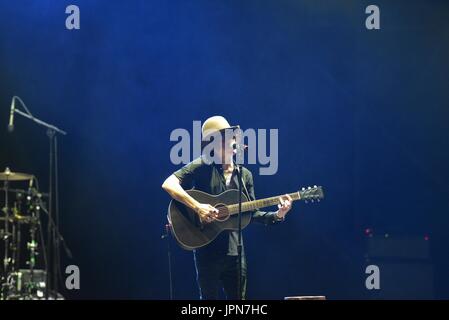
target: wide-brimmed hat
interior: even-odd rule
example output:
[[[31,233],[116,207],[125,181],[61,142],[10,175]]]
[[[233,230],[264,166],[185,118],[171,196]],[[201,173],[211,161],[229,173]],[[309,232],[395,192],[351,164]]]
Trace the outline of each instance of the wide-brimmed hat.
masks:
[[[233,130],[239,128],[239,126],[237,125],[231,126],[227,120],[222,116],[213,116],[205,120],[202,126],[202,145],[203,147],[209,143],[210,141],[210,137],[219,133],[220,134],[224,134],[227,128],[228,129]]]
[[[205,120],[205,121],[202,126],[202,135],[203,139],[218,132],[224,132],[226,128],[227,129],[236,129],[240,126],[234,125],[236,126],[231,126],[227,120],[224,117],[220,116],[213,116]]]

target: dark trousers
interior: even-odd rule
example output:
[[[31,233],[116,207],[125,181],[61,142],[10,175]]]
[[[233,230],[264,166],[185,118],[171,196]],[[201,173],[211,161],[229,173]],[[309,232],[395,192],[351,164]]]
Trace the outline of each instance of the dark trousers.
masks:
[[[200,299],[205,300],[214,300],[219,299],[219,293],[221,289],[223,289],[227,299],[236,300],[239,298],[238,291],[238,256],[230,256],[208,257],[195,254],[195,263],[197,274],[197,281],[200,292]],[[246,291],[247,275],[246,260],[243,254],[242,261],[242,298],[246,299]]]

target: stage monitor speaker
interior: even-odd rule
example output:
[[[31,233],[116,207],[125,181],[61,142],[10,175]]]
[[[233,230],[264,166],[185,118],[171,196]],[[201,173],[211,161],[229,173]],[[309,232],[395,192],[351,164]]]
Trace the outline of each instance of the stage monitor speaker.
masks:
[[[397,237],[396,236],[377,236],[367,237],[367,248],[365,258],[367,265],[375,265],[379,267],[380,285],[380,289],[369,289],[369,296],[373,299],[434,299],[434,286],[433,267],[430,257],[430,244],[428,240],[423,237]]]

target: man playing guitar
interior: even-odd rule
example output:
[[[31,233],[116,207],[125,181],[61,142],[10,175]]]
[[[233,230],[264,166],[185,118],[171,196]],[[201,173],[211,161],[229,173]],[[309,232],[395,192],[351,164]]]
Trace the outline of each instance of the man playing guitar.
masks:
[[[169,193],[172,198],[182,203],[193,210],[198,216],[201,223],[206,224],[211,223],[217,219],[219,211],[209,203],[201,203],[188,194],[186,190],[194,186],[196,190],[200,190],[213,195],[217,195],[229,189],[238,189],[238,182],[236,169],[233,160],[234,152],[232,146],[234,139],[230,139],[224,134],[225,130],[231,128],[227,120],[219,115],[206,119],[202,127],[202,133],[203,137],[219,133],[222,137],[222,147],[214,150],[221,156],[221,163],[207,163],[203,157],[199,157],[172,174],[164,181],[162,188]],[[238,231],[230,230],[220,234],[212,242],[205,246],[194,250],[194,258],[201,299],[219,299],[219,289],[223,288],[227,299],[246,298],[246,262],[244,250],[242,250],[242,279],[240,296],[238,290]],[[266,212],[257,209],[251,212],[253,220],[267,225],[276,224],[284,220],[292,205],[292,199],[289,194],[279,197],[278,211],[272,212]],[[242,167],[242,179],[243,183],[242,190],[249,200],[255,200],[253,178],[251,172],[246,168]]]

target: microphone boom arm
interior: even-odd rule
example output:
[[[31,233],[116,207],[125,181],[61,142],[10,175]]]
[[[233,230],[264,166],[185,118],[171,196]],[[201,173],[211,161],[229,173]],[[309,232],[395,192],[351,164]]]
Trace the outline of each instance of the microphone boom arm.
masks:
[[[59,133],[63,135],[66,135],[67,133],[53,125],[47,123],[27,113],[21,111],[17,109],[14,109],[14,112],[22,116],[31,120],[36,123],[49,129]]]

